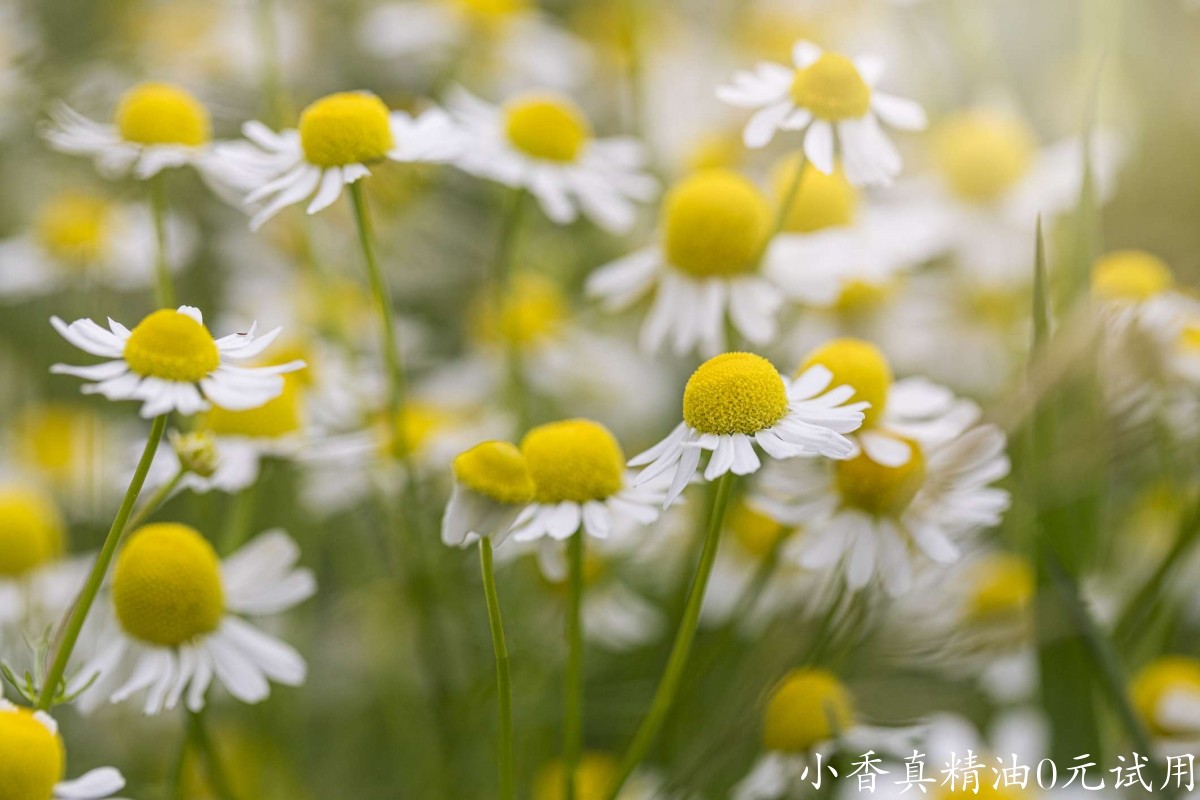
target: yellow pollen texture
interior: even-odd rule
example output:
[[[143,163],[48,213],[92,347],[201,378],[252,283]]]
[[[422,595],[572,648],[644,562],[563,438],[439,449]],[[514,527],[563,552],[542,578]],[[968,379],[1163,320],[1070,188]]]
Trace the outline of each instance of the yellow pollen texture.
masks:
[[[136,639],[158,646],[178,646],[217,629],[224,613],[224,598],[218,557],[212,546],[193,528],[176,522],[145,525],[131,536],[120,552],[114,570],[112,592],[117,617],[125,631]]]
[[[853,701],[848,689],[831,673],[822,669],[801,669],[790,672],[775,689],[768,700],[764,716],[763,741],[765,749],[791,753],[806,753],[816,745],[848,730],[854,723]]]
[[[523,504],[532,501],[535,493],[535,486],[524,456],[514,444],[500,441],[488,441],[475,446],[457,456],[452,466],[456,480],[470,490],[504,504]]]
[[[619,765],[614,757],[604,753],[588,752],[581,755],[576,769],[574,785],[576,800],[606,800],[617,777]],[[541,769],[536,777],[533,792],[533,800],[565,800],[565,775],[561,762],[554,762]]]
[[[541,425],[528,432],[522,441],[521,448],[536,488],[535,500],[540,503],[576,502],[581,503],[593,500],[603,500],[619,492],[622,487],[625,460],[619,443],[603,425],[586,419],[572,419]]]
[[[215,341],[205,326],[188,315],[169,309],[161,309],[150,314],[132,330],[124,349],[124,358],[132,371],[140,375],[181,382],[198,382],[219,366],[220,358]]]
[[[731,276],[756,272],[759,252],[770,230],[772,215],[769,202],[754,184],[737,173],[727,170],[710,170],[685,178],[669,191],[664,201],[662,216],[663,243],[667,260],[676,268],[696,278]]]
[[[23,487],[0,487],[0,577],[14,578],[22,576],[58,557],[63,551],[66,526],[52,499],[41,492]]]
[[[211,124],[207,110],[195,97],[182,88],[167,83],[149,82],[134,86],[121,97],[115,113],[115,124],[122,139],[141,145],[177,145],[196,147],[207,143],[211,137]]]
[[[858,190],[850,184],[839,166],[833,173],[828,175],[809,166],[804,169],[798,188],[784,220],[783,231],[794,233],[808,233],[828,228],[850,225],[855,219],[860,200]],[[795,179],[795,173],[803,156],[796,154],[781,161],[772,171],[772,187],[775,200],[778,206],[784,203]]]
[[[724,435],[738,433],[749,435],[772,426],[788,413],[788,400],[783,379],[773,365],[763,357],[750,353],[736,352],[719,355],[705,362],[693,373],[685,387],[683,401],[683,419],[688,426],[701,433]]]
[[[852,400],[869,402],[871,406],[864,411],[863,428],[868,428],[881,418],[886,408],[887,398],[893,378],[890,367],[885,356],[873,343],[859,339],[847,337],[832,340],[814,350],[806,357],[797,371],[798,376],[813,366],[820,365],[830,370],[834,374],[829,388],[847,384],[855,389]]]
[[[549,94],[521,96],[507,104],[504,111],[506,135],[512,145],[526,154],[538,159],[564,163],[575,161],[592,134],[590,124],[583,112],[566,97]]]
[[[382,160],[394,145],[388,108],[376,95],[366,92],[344,92],[326,96],[310,104],[301,114],[299,124],[301,144],[307,161],[319,167],[326,168],[370,163]]]
[[[206,429],[217,435],[267,439],[282,437],[299,431],[302,426],[303,390],[301,380],[294,376],[301,373],[283,375],[284,382],[282,393],[277,397],[256,408],[247,410],[228,410],[215,405],[204,415],[202,423]]]
[[[876,463],[863,452],[853,458],[835,462],[836,483],[844,505],[878,516],[896,517],[909,507],[924,483],[926,473],[924,456],[918,444],[906,439],[913,451],[907,463],[898,467],[889,467]]]
[[[34,225],[38,242],[54,258],[66,263],[84,265],[93,263],[104,255],[108,242],[107,237],[110,213],[109,205],[100,198],[76,192],[68,192],[53,198],[41,208]]]
[[[1027,174],[1036,152],[1036,143],[1033,135],[1025,124],[1017,118],[991,111],[971,111],[954,116],[941,124],[934,137],[933,148],[935,161],[952,189],[961,198],[969,202],[987,203],[998,199]]]
[[[1164,656],[1146,666],[1134,678],[1130,687],[1131,701],[1147,727],[1156,735],[1168,736],[1175,732],[1160,719],[1160,707],[1164,699],[1172,694],[1179,692],[1200,696],[1200,661],[1186,656]]]
[[[984,621],[1005,620],[1023,615],[1032,599],[1035,586],[1035,579],[1033,569],[1027,560],[1017,555],[1006,553],[998,553],[988,556],[975,566],[969,610],[969,615],[976,620]]]
[[[0,795],[0,800],[51,800],[55,785],[63,780],[65,771],[65,751],[61,738],[53,733],[26,709],[11,711],[0,711]]]
[[[1148,300],[1174,287],[1174,278],[1168,265],[1155,255],[1141,250],[1129,249],[1112,252],[1098,259],[1093,266],[1091,280],[1093,293],[1102,300],[1133,302]]]
[[[797,70],[791,88],[792,99],[797,105],[806,109],[819,119],[834,121],[863,117],[870,109],[871,91],[851,59],[841,54],[826,52],[808,67]]]

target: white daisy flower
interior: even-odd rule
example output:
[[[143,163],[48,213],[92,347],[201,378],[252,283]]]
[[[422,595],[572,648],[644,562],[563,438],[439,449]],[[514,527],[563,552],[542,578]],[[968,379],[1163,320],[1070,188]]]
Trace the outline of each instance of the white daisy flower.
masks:
[[[104,800],[125,787],[125,780],[119,771],[111,767],[94,769],[74,780],[64,780],[66,765],[66,750],[55,721],[47,712],[20,708],[0,697],[0,753],[7,755],[0,765],[0,782],[8,796],[15,798],[32,798],[52,800]]]
[[[200,711],[214,679],[243,703],[259,703],[270,695],[270,682],[299,687],[306,679],[306,662],[292,647],[247,622],[242,616],[273,615],[288,610],[316,593],[316,581],[310,570],[295,567],[300,554],[296,543],[281,530],[264,532],[221,563],[213,548],[197,530],[175,522],[146,525],[131,535],[118,554],[111,580],[112,622],[98,637],[96,652],[71,681],[69,692],[82,691],[78,703],[87,711],[106,701],[119,703],[145,691],[143,712],[150,715],[177,707],[182,700],[191,711]]]
[[[87,193],[65,192],[50,198],[38,211],[29,232],[0,241],[0,299],[13,301],[95,283],[122,290],[137,289],[154,286],[157,243],[153,219],[146,206],[117,204]],[[196,235],[193,226],[174,214],[167,217],[168,265],[175,272],[189,260],[195,249]]]
[[[605,230],[615,233],[628,232],[636,221],[636,202],[650,202],[658,193],[658,182],[646,171],[644,147],[630,137],[596,138],[587,116],[567,97],[552,93],[530,93],[516,96],[502,106],[491,105],[460,88],[454,91],[447,107],[462,126],[468,143],[456,164],[467,172],[533,194],[546,216],[558,225],[574,222],[581,213]]]
[[[683,421],[660,443],[632,459],[629,465],[645,467],[637,477],[636,486],[670,473],[673,477],[667,496],[668,505],[679,495],[696,474],[704,450],[712,453],[703,475],[710,482],[725,474],[747,475],[757,471],[762,465],[754,445],[776,460],[816,455],[843,460],[853,454],[855,446],[845,435],[861,427],[868,402],[845,403],[856,393],[854,387],[842,385],[831,388],[833,375],[825,366],[813,366],[793,381],[786,380],[767,359],[748,353],[724,353],[705,362],[690,377],[683,394]]]
[[[1009,474],[1004,433],[993,425],[972,425],[977,409],[971,408],[971,417],[946,424],[942,421],[910,423],[906,430],[919,438],[904,437],[909,453],[900,466],[887,466],[874,460],[867,450],[833,465],[796,459],[765,474],[757,504],[783,524],[805,525],[807,533],[785,547],[784,556],[814,570],[842,569],[850,590],[860,590],[877,576],[891,595],[903,594],[911,587],[913,568],[911,561],[918,553],[939,564],[951,564],[960,558],[957,541],[980,529],[997,525],[1009,504],[1009,492],[989,485]],[[890,458],[893,444],[868,446]],[[918,384],[916,389],[925,394],[929,387]]]
[[[641,330],[641,347],[656,353],[669,338],[675,354],[682,355],[697,351],[709,356],[724,350],[727,319],[750,344],[768,345],[777,335],[776,317],[786,296],[770,277],[776,242],[770,240],[773,216],[767,199],[749,180],[729,170],[707,170],[685,179],[669,190],[660,217],[660,244],[639,250],[601,268],[589,277],[586,289],[610,310],[626,308],[654,288],[655,298]],[[795,295],[813,303],[831,302],[837,297],[837,280],[819,278],[792,288]]]
[[[534,497],[535,487],[523,454],[517,447],[508,442],[488,441],[480,444],[458,455],[453,462],[454,484],[442,521],[442,541],[449,546],[467,547],[484,537],[491,537],[496,545],[504,541],[513,523],[524,508]]]
[[[203,167],[211,152],[211,122],[207,110],[194,96],[178,86],[157,82],[146,82],[129,89],[119,100],[112,123],[100,123],[89,119],[61,103],[51,112],[52,122],[44,128],[43,135],[53,148],[66,153],[92,157],[98,170],[107,177],[122,177],[131,172],[139,180],[149,179],[165,169],[189,164]]]
[[[241,367],[229,363],[257,357],[277,338],[281,328],[256,338],[256,324],[249,331],[214,339],[203,323],[201,312],[195,307],[181,306],[176,310],[162,309],[149,314],[132,331],[110,318],[108,330],[85,318],[67,324],[57,317],[50,318],[53,326],[70,343],[88,353],[113,360],[90,366],[53,365],[52,373],[73,375],[92,382],[83,386],[83,393],[98,393],[111,400],[141,400],[141,416],[148,418],[175,411],[188,416],[209,409],[213,403],[230,410],[244,410],[259,407],[284,391],[282,374],[304,368],[301,360],[269,367]]]
[[[794,68],[768,62],[759,63],[753,71],[738,71],[731,84],[717,88],[718,98],[734,106],[758,109],[743,131],[746,146],[759,149],[769,143],[777,131],[804,131],[803,148],[808,159],[819,171],[832,174],[839,154],[847,177],[853,185],[880,185],[890,183],[902,168],[901,156],[880,126],[880,121],[902,130],[921,130],[927,125],[924,110],[916,102],[878,91],[875,86],[885,70],[882,61],[871,56],[852,59],[834,52],[826,52],[811,42],[801,41],[795,45],[793,53]]]
[[[582,528],[590,536],[602,539],[609,536],[617,519],[628,518],[644,525],[655,522],[663,495],[653,487],[637,488],[625,468],[622,450],[615,438],[604,426],[589,420],[575,419],[545,424],[530,430],[520,444],[535,485],[534,500],[513,523],[512,534],[515,541],[531,541],[546,536],[559,540],[568,539]]]
[[[1184,655],[1164,655],[1144,667],[1134,678],[1130,686],[1131,701],[1146,726],[1153,735],[1164,741],[1167,746],[1200,743],[1200,661]]]
[[[368,92],[352,91],[328,95],[310,104],[300,115],[298,128],[275,132],[256,120],[245,124],[242,131],[248,141],[222,143],[217,148],[211,172],[221,181],[246,194],[247,204],[262,204],[249,221],[253,231],[288,206],[310,200],[305,211],[312,215],[332,205],[341,196],[343,188],[370,174],[369,165],[383,161],[443,163],[458,155],[463,141],[448,115],[440,109],[430,109],[415,117],[403,111],[390,111],[378,97]]]

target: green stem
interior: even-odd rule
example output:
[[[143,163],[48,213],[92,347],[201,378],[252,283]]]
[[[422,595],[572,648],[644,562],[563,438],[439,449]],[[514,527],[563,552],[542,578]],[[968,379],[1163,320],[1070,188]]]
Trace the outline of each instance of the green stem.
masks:
[[[73,606],[64,629],[62,638],[47,676],[37,703],[37,710],[47,711],[52,706],[70,658],[88,615],[105,578],[119,542],[124,532],[166,426],[167,417],[162,415],[155,418],[143,453],[98,557],[79,596]]]
[[[512,692],[509,659],[495,579],[493,563],[493,544],[489,537],[485,536],[480,539],[480,552],[481,568],[496,661],[498,700],[499,737],[498,746],[499,800],[515,800],[515,780],[513,736]]]
[[[1179,529],[1172,547],[1158,566],[1135,593],[1119,619],[1114,631],[1114,640],[1125,645],[1132,643],[1145,628],[1145,624],[1150,617],[1157,597],[1174,573],[1177,567],[1200,541],[1200,502],[1180,519]]]
[[[391,427],[393,449],[406,463],[411,461],[403,417],[406,401],[406,382],[397,337],[391,298],[375,253],[372,228],[362,181],[356,181],[350,185],[350,192],[360,243],[368,274],[371,290],[377,305],[380,321],[385,364],[389,382],[389,423]]]
[[[772,240],[783,231],[793,205],[799,193],[803,178],[808,166],[808,161],[801,152],[798,156],[798,163],[787,191],[782,199],[769,235],[764,241],[758,259],[759,263],[764,258]]]
[[[287,122],[287,102],[283,87],[276,22],[276,13],[274,0],[259,0],[257,4],[257,16],[256,20],[262,55],[262,91],[265,104],[266,119],[276,128],[285,127]]]
[[[126,526],[129,531],[138,530],[146,521],[170,496],[178,486],[187,471],[181,469],[174,475],[170,481],[159,487],[144,504],[133,513]]]
[[[617,800],[626,781],[645,757],[658,734],[672,705],[684,672],[697,629],[703,597],[715,562],[725,515],[736,477],[727,471],[718,481],[703,548],[684,612],[667,665],[648,714],[643,721],[623,759],[618,777],[609,790],[608,800]]]
[[[236,795],[232,789],[217,752],[209,735],[205,724],[203,708],[200,712],[189,712],[188,718],[189,730],[189,737],[196,749],[203,756],[209,785],[219,800],[236,800]]]
[[[175,308],[176,299],[170,271],[166,225],[167,205],[165,173],[160,172],[150,180],[151,208],[155,230],[157,249],[155,265],[156,273],[156,300],[160,308]]]
[[[498,334],[506,349],[506,363],[510,397],[517,419],[518,433],[523,433],[530,425],[529,393],[525,381],[520,344],[514,336],[507,335],[503,328],[504,312],[512,281],[512,264],[517,236],[529,193],[522,188],[513,192],[512,199],[504,219],[493,260],[492,271],[493,304]]]
[[[169,780],[169,800],[183,800],[185,793],[185,787],[186,769],[191,741],[190,723],[188,723],[185,732],[177,757],[172,765]]]
[[[564,793],[565,800],[574,800],[576,796],[576,772],[582,751],[584,706],[582,605],[584,576],[585,532],[581,527],[568,541],[569,583],[567,618],[567,629],[569,649],[564,685],[565,694],[563,775],[565,784]]]

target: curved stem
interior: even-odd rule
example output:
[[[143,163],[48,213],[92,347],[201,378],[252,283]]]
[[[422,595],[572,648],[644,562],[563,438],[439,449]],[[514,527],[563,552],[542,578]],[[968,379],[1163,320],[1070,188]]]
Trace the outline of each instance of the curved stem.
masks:
[[[582,751],[584,702],[583,677],[583,653],[582,604],[584,573],[585,532],[582,527],[568,540],[569,587],[567,615],[568,657],[564,685],[565,692],[563,773],[564,779],[564,797],[568,800],[576,800],[576,772]]]
[[[117,514],[110,528],[98,557],[79,596],[72,607],[59,645],[37,702],[37,710],[50,710],[65,672],[66,667],[88,615],[106,575],[120,540],[124,532],[166,426],[167,418],[165,414],[155,418],[146,445]]]
[[[157,250],[155,263],[156,277],[156,301],[161,308],[175,308],[176,298],[170,271],[166,225],[167,205],[165,173],[160,172],[150,180],[151,208],[156,237]]]
[[[773,239],[782,232],[787,222],[787,218],[798,195],[803,178],[808,166],[808,161],[801,152],[798,156],[798,163],[790,184],[777,210],[776,217],[769,235],[764,241],[758,260],[760,263],[765,256]]]
[[[674,644],[665,670],[655,694],[650,710],[644,719],[623,759],[618,777],[609,790],[608,800],[616,800],[629,777],[645,757],[661,729],[676,696],[697,630],[703,598],[715,562],[724,520],[735,478],[734,474],[726,472],[718,481],[703,548]]]
[[[489,537],[485,536],[480,539],[480,552],[481,568],[496,661],[498,701],[499,736],[498,745],[499,800],[515,800],[515,777],[513,743],[512,693],[509,658],[494,575],[493,558],[493,544]]]

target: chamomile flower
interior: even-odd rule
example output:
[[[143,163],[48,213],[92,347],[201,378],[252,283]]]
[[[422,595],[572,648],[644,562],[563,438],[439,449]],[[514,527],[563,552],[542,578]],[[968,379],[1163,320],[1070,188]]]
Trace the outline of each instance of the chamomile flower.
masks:
[[[835,169],[835,155],[840,155],[847,179],[854,185],[889,184],[902,169],[902,158],[883,130],[880,121],[902,130],[923,130],[927,119],[919,103],[878,91],[875,86],[883,73],[883,63],[872,57],[849,58],[838,53],[827,52],[811,42],[801,41],[793,49],[794,68],[763,61],[753,70],[736,72],[732,83],[718,88],[718,98],[732,105],[756,110],[743,131],[746,146],[759,149],[769,143],[778,131],[802,131],[804,152],[814,167],[827,175]]]
[[[154,282],[156,245],[154,224],[149,210],[143,206],[118,204],[92,194],[72,191],[52,196],[38,210],[28,232],[0,241],[0,300],[15,301],[31,296],[46,294],[93,282],[119,289],[137,289],[151,286]],[[190,258],[196,243],[195,230],[181,218],[171,214],[167,219],[168,265],[176,271]]]
[[[246,192],[245,202],[262,206],[251,216],[250,227],[255,230],[286,207],[309,200],[306,211],[310,215],[329,207],[342,195],[343,188],[370,174],[369,165],[384,161],[444,163],[460,153],[461,138],[449,117],[439,109],[430,109],[414,117],[403,111],[391,111],[376,95],[359,90],[328,95],[309,104],[300,115],[298,128],[275,132],[256,120],[242,126],[246,141],[224,143],[217,148],[212,171],[227,185]]]
[[[912,586],[913,558],[919,554],[939,564],[954,563],[960,556],[956,541],[981,528],[997,525],[1010,500],[1007,491],[990,486],[1009,472],[1004,433],[993,425],[974,425],[977,409],[969,408],[970,414],[951,423],[918,421],[903,428],[908,435],[890,434],[907,448],[907,457],[901,462],[899,445],[873,443],[854,456],[831,465],[799,459],[777,466],[765,475],[757,504],[783,524],[804,524],[809,532],[785,549],[784,555],[813,570],[842,570],[849,588],[856,592],[877,576],[891,595],[903,594]],[[880,453],[899,466],[888,466],[873,459],[871,452]],[[924,383],[915,385],[922,395],[934,397],[936,392]]]
[[[296,566],[300,553],[294,541],[279,529],[261,534],[223,562],[205,538],[196,529],[177,523],[160,523],[143,526],[129,537],[118,554],[111,580],[111,610],[116,621],[99,634],[96,652],[72,681],[71,691],[83,691],[78,701],[86,711],[105,701],[120,703],[144,691],[143,713],[156,714],[184,702],[192,712],[203,708],[207,691],[215,680],[240,701],[256,704],[268,698],[271,682],[298,687],[306,678],[306,662],[291,646],[249,624],[242,616],[274,615],[287,610],[312,596],[317,588],[312,572]]]
[[[642,145],[630,137],[597,138],[585,113],[565,96],[549,92],[519,94],[500,106],[490,104],[458,88],[447,105],[463,129],[468,142],[456,165],[468,172],[511,187],[528,191],[538,202],[545,215],[557,224],[570,224],[582,214],[609,232],[624,233],[631,229],[636,220],[636,203],[650,201],[657,195],[658,183],[645,169],[645,154]]]
[[[748,341],[761,346],[773,340],[777,332],[776,317],[785,300],[784,294],[769,277],[772,254],[768,241],[772,225],[772,208],[762,192],[747,179],[728,170],[710,170],[685,178],[668,192],[660,215],[660,243],[635,252],[597,270],[588,278],[587,291],[611,311],[626,308],[654,288],[655,298],[641,330],[641,346],[649,352],[657,352],[669,338],[676,355],[698,351],[709,356],[724,349],[726,319]],[[833,279],[810,283],[796,292],[815,302],[836,298],[837,284]]]
[[[503,542],[516,518],[535,495],[535,487],[523,454],[517,447],[507,442],[488,440],[456,456],[452,465],[454,480],[452,491],[442,521],[442,541],[449,546],[467,547],[482,537],[493,537],[495,545]]]
[[[206,410],[214,403],[228,410],[255,409],[283,392],[283,374],[304,368],[301,361],[266,367],[242,367],[229,363],[257,357],[276,339],[281,328],[256,338],[256,324],[248,331],[214,339],[204,325],[200,310],[184,305],[175,310],[162,309],[149,314],[132,331],[110,318],[108,330],[85,318],[67,324],[57,317],[51,319],[54,328],[70,343],[88,353],[113,360],[90,366],[53,365],[51,372],[72,375],[91,381],[83,387],[84,393],[98,393],[111,400],[141,400],[141,415],[147,418],[175,411],[187,415]]]
[[[1136,711],[1153,734],[1168,741],[1194,743],[1200,740],[1200,661],[1183,655],[1167,655],[1159,658],[1143,668],[1134,678],[1130,687],[1131,698]]]
[[[739,476],[754,473],[762,466],[755,444],[774,459],[819,455],[831,458],[848,458],[856,448],[845,435],[861,427],[868,402],[846,403],[855,393],[854,387],[833,384],[833,372],[819,364],[805,371],[794,381],[786,380],[769,361],[755,354],[738,352],[721,354],[703,363],[688,380],[683,397],[683,420],[665,440],[631,460],[630,466],[644,466],[636,481],[638,486],[666,474],[673,475],[666,501],[669,505],[695,476],[704,450],[712,453],[703,474],[709,482],[730,471]]]
[[[44,138],[56,149],[66,153],[92,157],[98,170],[107,177],[122,177],[131,172],[139,180],[149,179],[164,169],[189,165],[203,166],[211,152],[211,121],[207,110],[195,97],[183,88],[168,83],[148,82],[130,88],[119,100],[111,123],[99,123],[84,116],[64,104],[60,104],[52,111],[51,122],[43,131]]]
[[[0,697],[0,781],[5,797],[14,800],[104,800],[125,787],[125,781],[119,770],[109,767],[95,769],[74,780],[65,780],[67,753],[56,722],[47,712],[20,708]]]
[[[615,437],[602,425],[586,419],[571,419],[541,425],[529,431],[521,441],[521,448],[535,485],[534,500],[514,522],[512,530],[515,541],[532,541],[545,536],[564,541],[582,528],[589,536],[602,539],[609,536],[617,519],[626,518],[648,525],[656,520],[663,495],[653,487],[634,487],[631,473],[626,472],[624,455]]]
[[[1184,307],[1172,270],[1165,261],[1151,253],[1136,249],[1125,249],[1106,253],[1093,264],[1091,275],[1092,296],[1111,325],[1118,330],[1132,323],[1140,323],[1147,332],[1167,327]]]

